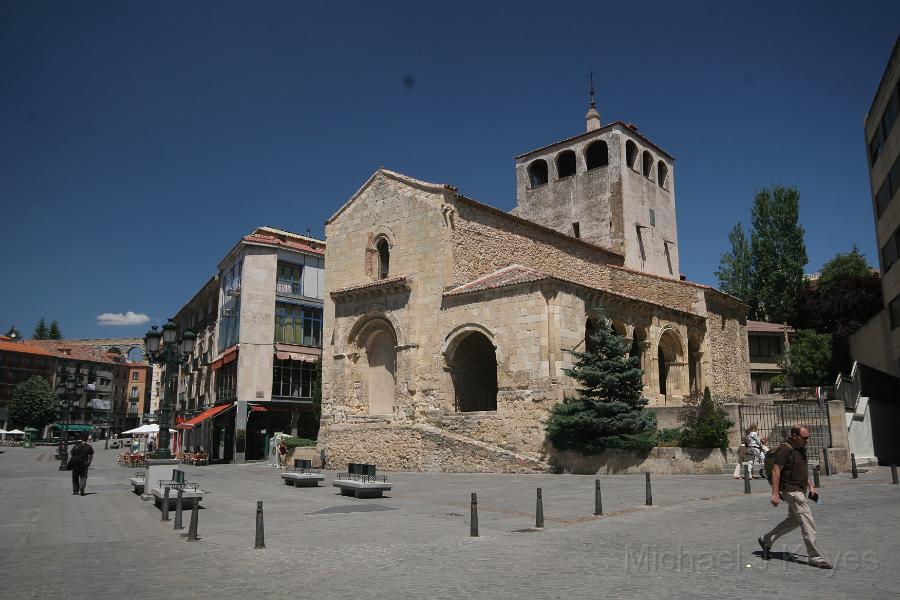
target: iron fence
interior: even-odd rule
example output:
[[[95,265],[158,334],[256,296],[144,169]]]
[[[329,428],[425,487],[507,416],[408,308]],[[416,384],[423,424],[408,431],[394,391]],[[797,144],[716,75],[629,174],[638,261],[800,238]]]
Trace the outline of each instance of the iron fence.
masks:
[[[827,407],[823,407],[817,402],[780,402],[770,405],[743,405],[739,407],[740,430],[742,434],[754,423],[760,436],[770,448],[775,448],[780,443],[789,437],[791,426],[805,426],[810,431],[810,439],[807,445],[807,459],[810,464],[819,464],[822,454],[822,449],[831,447],[831,433]]]
[[[457,412],[486,411],[493,411],[497,410],[497,394],[496,390],[484,389],[477,389],[475,390],[457,390],[455,393],[455,408]]]

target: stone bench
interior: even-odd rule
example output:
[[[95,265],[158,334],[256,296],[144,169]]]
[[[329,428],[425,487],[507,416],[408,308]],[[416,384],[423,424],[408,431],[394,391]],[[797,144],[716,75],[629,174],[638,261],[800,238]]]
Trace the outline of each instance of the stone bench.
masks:
[[[197,488],[195,484],[183,484],[182,503],[183,510],[193,508],[193,504],[201,502],[205,492]],[[165,494],[165,487],[155,487],[150,490],[155,506],[161,509]],[[175,486],[169,486],[169,510],[174,510],[176,505],[178,490]]]
[[[357,498],[376,498],[383,497],[383,492],[391,490],[393,484],[387,481],[384,476],[362,475],[351,473],[340,473],[337,479],[333,482],[333,486],[339,488],[342,495],[353,496]]]
[[[288,471],[281,474],[281,479],[284,481],[285,485],[292,485],[296,487],[317,487],[319,483],[325,479],[323,474],[309,471],[300,471],[292,472]]]
[[[128,479],[133,487],[133,492],[139,495],[143,494],[145,485],[145,479],[142,477],[133,477]]]

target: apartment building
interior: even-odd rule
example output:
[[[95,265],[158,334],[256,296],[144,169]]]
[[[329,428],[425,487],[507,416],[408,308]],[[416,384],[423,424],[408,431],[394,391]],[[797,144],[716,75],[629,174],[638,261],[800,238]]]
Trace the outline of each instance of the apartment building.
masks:
[[[193,330],[198,336],[193,354],[178,375],[176,414],[177,443],[184,448],[204,447],[212,460],[241,462],[266,458],[269,439],[279,431],[312,438],[318,433],[312,398],[322,346],[322,311],[324,295],[324,241],[270,227],[260,227],[240,239],[219,264],[217,272],[178,313],[175,319],[180,331]]]

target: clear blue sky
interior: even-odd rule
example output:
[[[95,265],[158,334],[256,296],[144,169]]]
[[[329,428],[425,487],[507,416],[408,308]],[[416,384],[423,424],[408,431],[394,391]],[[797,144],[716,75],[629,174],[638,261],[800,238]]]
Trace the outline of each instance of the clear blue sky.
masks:
[[[436,8],[421,2],[55,2],[6,0],[0,4],[0,216],[3,227],[0,329],[15,324],[28,336],[41,316],[59,321],[66,338],[142,335],[149,326],[98,326],[100,313],[146,313],[155,322],[175,313],[203,284],[238,238],[263,223],[322,237],[325,219],[381,165],[422,179],[456,185],[466,195],[507,210],[515,205],[514,155],[583,131],[588,70],[597,72],[598,107],[605,121],[635,122],[646,136],[674,155],[682,271],[692,280],[711,284],[733,223],[748,222],[754,190],[775,182],[799,187],[811,272],[855,243],[877,264],[862,124],[900,28],[900,3],[677,3],[453,2]]]

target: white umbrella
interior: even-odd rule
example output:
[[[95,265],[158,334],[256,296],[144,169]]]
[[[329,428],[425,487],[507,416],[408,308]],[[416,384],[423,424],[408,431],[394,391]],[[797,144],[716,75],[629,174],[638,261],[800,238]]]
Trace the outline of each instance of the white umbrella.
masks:
[[[123,432],[123,434],[142,434],[159,433],[159,424],[146,424],[139,427]],[[175,429],[169,429],[169,433],[175,433]]]
[[[18,429],[14,429],[6,432],[7,434],[24,435],[25,432]]]
[[[9,432],[4,429],[0,428],[0,434],[5,434]]]

